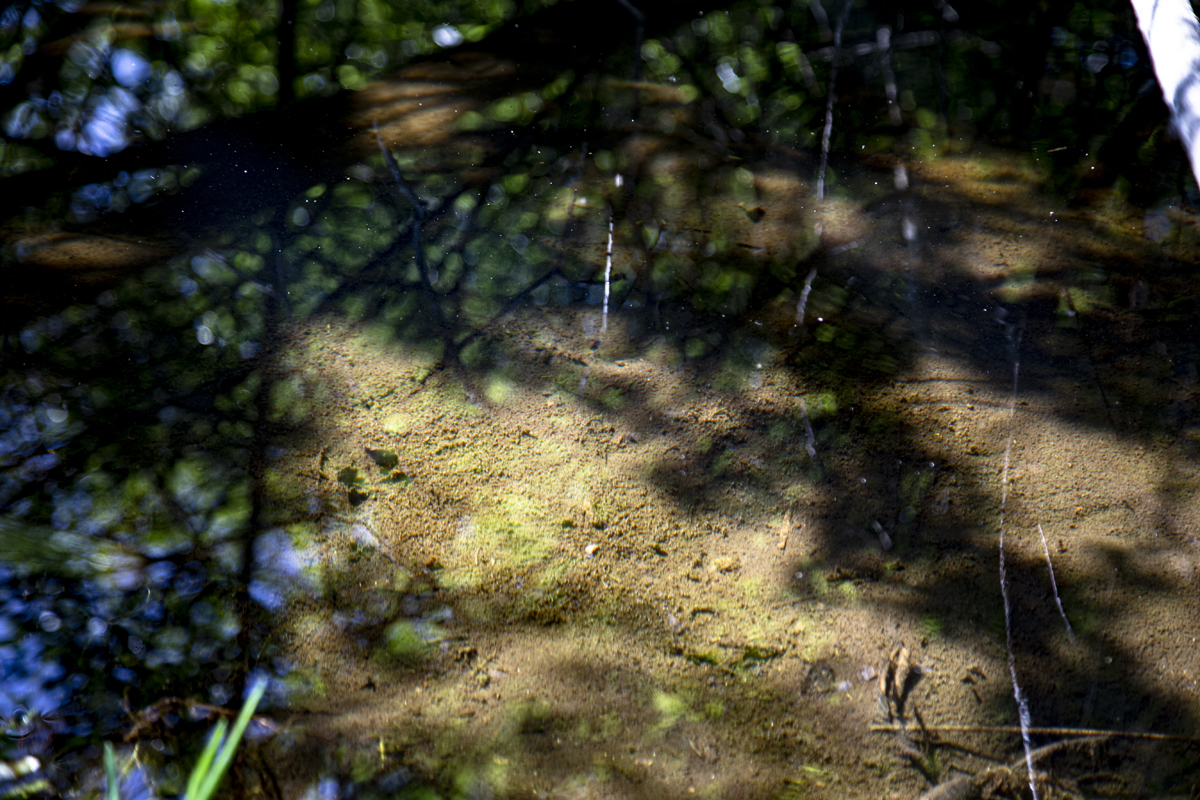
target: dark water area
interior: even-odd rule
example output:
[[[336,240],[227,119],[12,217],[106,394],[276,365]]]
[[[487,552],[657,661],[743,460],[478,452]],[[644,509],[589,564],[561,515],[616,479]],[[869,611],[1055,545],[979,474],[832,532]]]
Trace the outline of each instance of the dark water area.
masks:
[[[0,227],[0,798],[106,796],[105,743],[114,746],[120,798],[182,796],[213,726],[234,720],[254,687],[265,685],[220,792],[274,798],[425,797],[1194,797],[1200,729],[1197,278],[1196,183],[1171,125],[1131,8],[1123,4],[614,2],[63,3],[0,6]]]

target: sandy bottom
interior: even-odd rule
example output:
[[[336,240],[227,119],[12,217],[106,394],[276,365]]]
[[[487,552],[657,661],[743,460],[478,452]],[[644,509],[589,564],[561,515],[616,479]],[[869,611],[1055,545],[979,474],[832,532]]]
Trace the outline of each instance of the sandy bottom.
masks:
[[[908,207],[846,211],[824,230],[828,248],[800,326],[792,293],[722,328],[678,332],[689,321],[647,323],[632,309],[614,312],[603,337],[598,307],[528,307],[505,318],[469,363],[447,363],[439,352],[396,341],[385,325],[328,317],[291,330],[287,373],[305,399],[308,434],[285,445],[271,478],[280,506],[310,510],[285,526],[306,565],[298,594],[280,621],[298,713],[263,751],[262,771],[283,797],[300,797],[328,773],[388,795],[409,780],[446,796],[578,798],[747,797],[921,797],[1029,796],[1013,674],[1026,701],[1040,797],[1188,796],[1200,780],[1191,743],[1064,731],[1200,734],[1196,373],[1190,329],[1165,312],[1188,282],[1124,215],[1097,209],[1072,214],[1007,193],[1012,182],[947,161],[946,174],[929,173],[917,243],[895,231]],[[688,343],[699,335],[710,344],[697,358]],[[1008,603],[1001,588],[1001,535]]]

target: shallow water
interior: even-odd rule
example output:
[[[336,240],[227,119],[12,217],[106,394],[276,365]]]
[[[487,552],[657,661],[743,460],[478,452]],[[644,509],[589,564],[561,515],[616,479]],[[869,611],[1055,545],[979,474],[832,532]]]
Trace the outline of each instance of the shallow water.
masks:
[[[816,110],[795,136],[773,139],[714,120],[716,89],[526,65],[494,53],[423,61],[319,109],[338,123],[317,164],[250,151],[259,171],[243,184],[228,148],[203,194],[168,193],[154,209],[46,230],[8,227],[5,274],[29,279],[10,295],[0,416],[0,711],[9,721],[6,757],[34,754],[60,791],[90,796],[102,788],[99,741],[111,740],[142,782],[125,793],[181,794],[203,734],[259,680],[270,681],[229,791],[272,796],[916,797],[938,785],[951,796],[1029,796],[1028,741],[1038,796],[1185,796],[1194,789],[1197,706],[1195,219],[1186,195],[1072,183],[1046,146],[1004,149],[914,118],[909,131],[868,128],[836,149],[820,200]],[[896,55],[897,72],[918,87],[933,74],[919,47]],[[194,152],[247,135],[220,128],[179,145]],[[866,57],[845,67],[852,82],[874,75]]]

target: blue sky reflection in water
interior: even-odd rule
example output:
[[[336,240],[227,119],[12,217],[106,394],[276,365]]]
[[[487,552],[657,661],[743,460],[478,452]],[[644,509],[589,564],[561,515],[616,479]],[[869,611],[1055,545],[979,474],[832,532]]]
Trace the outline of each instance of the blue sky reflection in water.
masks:
[[[238,707],[254,677],[272,679],[233,791],[274,797],[587,795],[914,796],[962,771],[1003,797],[1027,791],[990,773],[979,752],[1012,766],[1021,748],[1007,659],[1029,700],[1037,748],[1054,747],[1066,728],[1191,736],[1196,730],[1195,580],[1195,187],[1168,130],[1141,42],[1125,6],[915,7],[664,3],[595,17],[569,3],[520,13],[493,3],[358,3],[97,7],[50,5],[0,15],[4,42],[5,315],[0,410],[0,716],[10,720],[3,757],[31,753],[56,764],[53,780],[97,794],[99,742],[126,739],[122,759],[140,753],[139,792],[178,795],[205,730]],[[1176,744],[1145,754],[1124,738],[1042,750],[1034,788],[1091,785],[1141,796],[1187,792],[1196,774]],[[1006,535],[1013,630],[996,571],[1000,531]],[[1074,632],[1068,639],[1044,580],[1049,563]],[[1080,752],[1101,745],[1114,767],[1100,774]]]
[[[5,717],[27,711],[46,721],[59,742],[115,728],[133,696],[171,696],[182,681],[191,681],[206,702],[224,704],[239,697],[244,674],[242,615],[235,612],[232,584],[241,567],[239,535],[246,525],[249,482],[237,464],[239,436],[225,421],[172,404],[206,379],[196,372],[156,371],[155,347],[171,353],[171,344],[150,335],[140,311],[111,292],[101,303],[74,316],[45,318],[24,329],[18,341],[27,354],[50,352],[49,363],[60,369],[87,364],[66,380],[31,369],[6,384],[3,441],[6,469],[1,489],[8,512],[4,521],[6,642],[14,657],[5,660]],[[143,384],[127,382],[128,364],[140,365],[180,387],[173,393],[148,373]],[[163,298],[148,296],[150,316],[177,313]],[[77,449],[87,455],[65,469],[58,451]],[[234,364],[244,361],[238,347],[230,347]],[[211,351],[225,350],[225,341],[211,343]],[[203,348],[193,333],[187,347]],[[30,742],[27,736],[12,745],[21,749]]]

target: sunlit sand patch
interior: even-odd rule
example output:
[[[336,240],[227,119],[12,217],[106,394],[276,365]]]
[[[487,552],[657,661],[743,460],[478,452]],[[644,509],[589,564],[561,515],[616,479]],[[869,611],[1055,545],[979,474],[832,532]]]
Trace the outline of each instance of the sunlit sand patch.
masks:
[[[466,112],[472,109],[474,105],[470,100],[458,97],[431,100],[406,99],[375,110],[378,117],[377,129],[389,147],[427,147],[444,145],[460,136],[455,123]],[[369,142],[363,142],[360,146],[369,149]]]
[[[139,267],[166,258],[174,252],[173,248],[151,241],[139,240],[135,241],[103,235],[95,235],[61,232],[55,232],[21,239],[15,242],[14,247],[17,258],[23,264],[70,271],[107,270]]]
[[[486,104],[473,91],[480,84],[513,77],[516,67],[510,62],[481,57],[453,62],[426,63],[406,68],[390,78],[375,81],[351,97],[356,109],[347,119],[351,128],[370,129],[377,125],[386,143],[394,147],[441,146],[462,136],[457,123],[467,112],[477,112]],[[361,134],[356,147],[363,152],[370,152],[377,147],[372,133]]]

